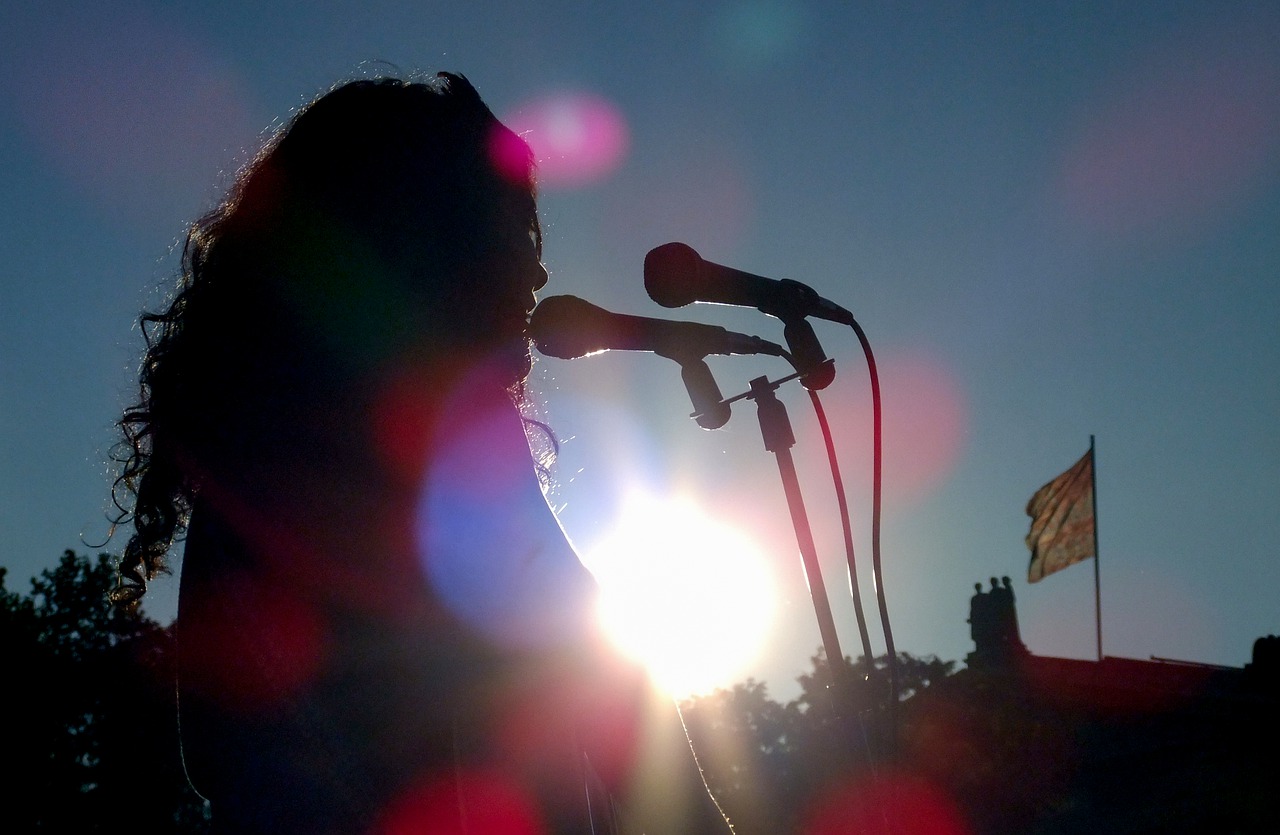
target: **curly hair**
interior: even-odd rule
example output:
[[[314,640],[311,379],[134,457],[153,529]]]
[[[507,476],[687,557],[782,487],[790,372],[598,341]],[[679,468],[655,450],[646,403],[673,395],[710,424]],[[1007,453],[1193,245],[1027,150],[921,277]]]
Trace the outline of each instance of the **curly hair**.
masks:
[[[186,532],[195,497],[210,478],[236,478],[237,471],[284,471],[326,430],[315,404],[350,404],[372,368],[408,346],[444,354],[493,338],[477,296],[487,292],[484,274],[501,267],[503,230],[515,219],[541,251],[531,153],[522,140],[500,124],[464,76],[444,73],[420,81],[383,78],[343,83],[302,108],[242,170],[222,203],[190,226],[183,249],[177,291],[164,309],[139,317],[146,350],[139,371],[139,398],[117,421],[122,437],[112,456],[120,466],[112,491],[117,524],[132,524],[112,600],[131,607],[144,595],[148,581],[167,571],[166,554]]]

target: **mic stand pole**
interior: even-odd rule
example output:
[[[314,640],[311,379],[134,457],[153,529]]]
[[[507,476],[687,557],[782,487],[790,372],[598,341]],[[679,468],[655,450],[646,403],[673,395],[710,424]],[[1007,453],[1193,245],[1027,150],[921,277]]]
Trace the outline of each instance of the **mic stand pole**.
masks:
[[[775,454],[786,495],[827,659],[836,718],[841,725],[845,723],[845,711],[855,707],[844,666],[844,657],[840,648],[829,601],[821,574],[811,529],[801,494],[791,450],[795,443],[795,437],[784,404],[775,396],[776,389],[787,380],[794,379],[799,375],[793,375],[771,384],[764,376],[752,380],[746,398],[755,401],[765,449]]]

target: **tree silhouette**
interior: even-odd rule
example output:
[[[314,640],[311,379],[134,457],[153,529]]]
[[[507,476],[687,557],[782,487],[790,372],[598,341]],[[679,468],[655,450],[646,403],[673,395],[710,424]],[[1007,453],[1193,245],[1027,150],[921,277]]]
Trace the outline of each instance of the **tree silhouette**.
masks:
[[[67,550],[56,565],[31,581],[31,592],[24,596],[5,588],[6,570],[0,566],[0,661],[6,670],[9,723],[5,751],[11,774],[0,785],[0,832],[113,832],[125,825],[143,833],[209,833],[207,807],[185,780],[177,734],[173,633],[137,611],[130,613],[111,606],[105,597],[116,580],[113,557],[102,553],[94,560]],[[800,831],[807,811],[824,787],[864,768],[883,754],[875,744],[888,698],[884,656],[873,661],[841,659],[853,685],[852,703],[837,706],[830,696],[827,662],[821,651],[812,657],[812,670],[800,676],[801,695],[784,705],[771,700],[765,684],[752,679],[684,703],[683,714],[709,784],[735,823],[737,835],[776,835]],[[899,655],[900,697],[906,699],[951,674],[954,663],[904,654]],[[837,716],[858,719],[852,736]]]
[[[0,568],[0,661],[7,671],[11,731],[6,736],[6,759],[12,767],[0,790],[4,832],[112,832],[125,825],[144,832],[200,833],[209,831],[204,803],[188,786],[181,764],[177,735],[172,633],[138,612],[127,613],[111,606],[105,596],[116,580],[113,559],[102,553],[95,561],[67,550],[56,566],[31,581],[31,593],[25,597],[4,588],[5,571]]]
[[[769,700],[766,685],[753,679],[686,702],[681,708],[710,787],[727,811],[739,835],[774,835],[801,831],[809,810],[826,789],[888,760],[890,753],[886,742],[889,693],[885,672],[887,658],[883,656],[870,663],[842,658],[846,677],[852,684],[848,703],[835,699],[828,684],[831,680],[825,655],[820,651],[810,659],[814,669],[800,676],[801,695],[784,705]],[[951,674],[956,663],[920,657],[901,652],[898,656],[900,699],[908,699]]]
[[[682,712],[709,787],[729,815],[738,835],[785,832],[789,827],[789,815],[797,789],[793,781],[796,755],[795,738],[803,719],[794,704],[780,705],[768,698],[766,684],[749,679],[745,682],[684,703]]]

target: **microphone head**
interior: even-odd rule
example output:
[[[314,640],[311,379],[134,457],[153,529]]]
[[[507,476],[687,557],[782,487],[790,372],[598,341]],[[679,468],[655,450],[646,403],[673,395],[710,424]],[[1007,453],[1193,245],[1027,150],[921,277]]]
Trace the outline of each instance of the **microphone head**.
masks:
[[[654,248],[646,254],[644,262],[644,281],[646,290],[653,301],[664,307],[672,308],[684,306],[698,300],[701,288],[703,259],[692,247],[680,242],[672,242]]]
[[[625,350],[651,352],[682,363],[712,354],[761,354],[784,355],[781,347],[757,337],[731,332],[717,326],[688,322],[677,322],[613,313],[573,296],[547,297],[537,305],[530,319],[528,332],[539,352],[551,357],[574,359],[609,350]]]
[[[571,294],[545,298],[538,303],[530,317],[529,334],[539,352],[548,356],[564,359],[574,359],[603,350],[603,334],[593,332],[593,324],[598,323],[603,310]]]

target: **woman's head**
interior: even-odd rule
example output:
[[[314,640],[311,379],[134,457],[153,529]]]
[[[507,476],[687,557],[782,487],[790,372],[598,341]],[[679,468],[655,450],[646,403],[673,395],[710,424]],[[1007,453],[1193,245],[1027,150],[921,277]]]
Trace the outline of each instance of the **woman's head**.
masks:
[[[429,84],[383,79],[347,83],[303,109],[248,169],[208,231],[193,235],[194,257],[226,262],[222,273],[251,279],[255,272],[274,280],[274,300],[304,328],[341,357],[377,354],[406,338],[434,340],[437,348],[467,347],[495,336],[489,310],[527,292],[541,254],[529,150],[520,139],[499,123],[465,78],[442,74]],[[264,289],[249,284],[246,294]]]
[[[389,363],[408,355],[431,358],[447,374],[451,365],[496,355],[516,384],[528,370],[528,343],[523,330],[535,290],[545,283],[530,150],[499,122],[465,78],[443,73],[423,83],[381,78],[343,84],[304,107],[245,168],[221,205],[190,227],[179,291],[165,311],[142,316],[148,346],[140,374],[141,399],[123,415],[122,471],[115,491],[133,495],[132,507],[117,494],[117,502],[137,526],[122,558],[122,599],[137,596],[158,570],[175,535],[182,534],[195,492],[211,468],[243,471],[305,453],[328,430],[326,413],[352,408],[357,391]]]

